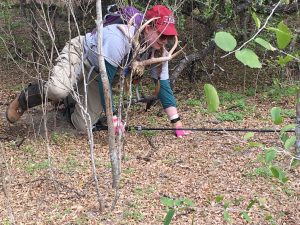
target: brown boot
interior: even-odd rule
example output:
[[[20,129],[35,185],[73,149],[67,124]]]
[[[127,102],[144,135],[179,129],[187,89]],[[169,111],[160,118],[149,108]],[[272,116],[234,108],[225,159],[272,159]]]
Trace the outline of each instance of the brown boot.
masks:
[[[19,94],[9,105],[6,111],[6,116],[7,120],[11,123],[15,123],[21,117],[25,111],[25,110],[22,109],[19,102]]]

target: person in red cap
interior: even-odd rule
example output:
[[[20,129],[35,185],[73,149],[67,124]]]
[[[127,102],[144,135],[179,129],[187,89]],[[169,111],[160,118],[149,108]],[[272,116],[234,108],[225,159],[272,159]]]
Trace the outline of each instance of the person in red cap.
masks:
[[[21,92],[9,105],[6,112],[6,118],[11,123],[15,123],[23,114],[28,109],[42,104],[46,99],[57,102],[67,98],[69,96],[84,96],[82,85],[83,83],[84,71],[93,73],[87,79],[92,79],[87,81],[88,85],[87,90],[87,113],[82,113],[82,107],[76,103],[85,102],[85,99],[76,99],[75,109],[73,109],[69,119],[77,130],[84,131],[86,128],[87,115],[93,125],[101,118],[103,111],[105,114],[105,107],[103,87],[99,74],[100,72],[98,62],[99,53],[97,45],[98,35],[97,30],[83,36],[79,36],[70,40],[62,50],[55,64],[51,70],[51,75],[49,81],[42,81],[30,85]],[[148,24],[142,32],[146,45],[157,52],[158,56],[163,56],[167,51],[165,47],[169,40],[177,36],[174,16],[171,10],[162,5],[156,5],[147,11],[144,16],[147,20],[157,18]],[[128,30],[128,26],[126,24],[108,24],[103,29],[103,40],[102,44],[107,74],[111,85],[119,67],[122,66],[123,59],[126,59],[131,52],[131,43],[125,33],[121,31],[120,26]],[[162,104],[172,124],[178,129],[175,133],[178,138],[188,134],[188,131],[181,130],[182,126],[176,107],[176,101],[170,86],[168,67],[168,60],[157,65],[153,65],[150,70],[150,74],[160,86],[158,97]],[[135,17],[135,21],[129,31],[132,36],[137,31],[142,22],[143,17],[142,13]],[[137,14],[135,8],[130,15]],[[119,120],[114,115],[114,121]],[[143,56],[147,58],[147,51]],[[133,6],[126,9],[133,9]]]
[[[146,42],[151,43],[151,47],[159,51],[164,49],[169,40],[173,38],[178,35],[175,25],[175,19],[172,11],[165,6],[161,5],[156,5],[145,13],[145,17],[148,21],[153,18],[158,18],[150,25],[145,27],[144,32],[144,38]],[[169,77],[168,60],[159,66],[154,66],[150,69],[150,73],[152,77],[156,80],[160,79],[160,87],[158,95],[158,98],[162,104],[163,107],[175,129],[178,128],[180,129],[175,131],[176,136],[180,138],[192,132],[181,130],[183,126],[178,113],[177,108],[176,101],[172,90],[170,84]]]

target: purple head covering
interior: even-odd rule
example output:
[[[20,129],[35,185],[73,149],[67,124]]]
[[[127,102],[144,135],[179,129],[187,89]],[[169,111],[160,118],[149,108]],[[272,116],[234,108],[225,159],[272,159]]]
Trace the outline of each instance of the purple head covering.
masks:
[[[123,17],[128,21],[136,14],[138,14],[135,16],[135,20],[134,22],[136,26],[140,26],[142,23],[143,19],[143,15],[139,10],[132,6],[127,6],[121,9]]]

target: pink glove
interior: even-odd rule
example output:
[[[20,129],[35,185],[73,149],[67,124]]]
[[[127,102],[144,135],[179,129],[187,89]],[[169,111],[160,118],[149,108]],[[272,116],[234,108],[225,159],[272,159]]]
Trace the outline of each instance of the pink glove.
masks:
[[[192,133],[192,131],[182,130],[181,127],[182,129],[182,125],[178,125],[174,128],[176,129],[175,132],[177,138],[182,138],[182,137]],[[176,130],[179,128],[181,130]]]
[[[117,116],[113,116],[113,119],[114,131],[116,135],[119,134],[120,131],[122,134],[125,134],[125,128],[123,122],[119,120]]]

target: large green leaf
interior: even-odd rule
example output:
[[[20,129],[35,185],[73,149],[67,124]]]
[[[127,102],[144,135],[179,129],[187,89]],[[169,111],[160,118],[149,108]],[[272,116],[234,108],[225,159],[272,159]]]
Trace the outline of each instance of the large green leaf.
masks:
[[[210,112],[214,112],[218,111],[219,105],[219,97],[217,92],[215,88],[210,84],[205,84],[204,87],[204,91],[206,98],[207,103],[208,105],[208,109]]]
[[[268,50],[269,50],[273,51],[277,49],[275,48],[267,41],[261,38],[256,38],[255,41],[256,42]]]
[[[282,123],[283,121],[283,117],[281,115],[281,108],[277,107],[273,107],[271,110],[271,117],[274,124],[278,125]]]
[[[217,46],[223,50],[229,52],[235,49],[235,48],[237,44],[236,40],[230,33],[226,32],[217,32],[215,36],[214,40]]]
[[[244,49],[240,51],[236,51],[235,54],[236,58],[245,65],[249,66],[251,68],[261,68],[262,66],[257,55],[250,49]]]
[[[278,48],[280,49],[284,49],[290,42],[292,38],[291,32],[290,31],[288,27],[282,21],[278,24],[277,28],[272,28],[274,27],[267,28],[267,29],[272,31],[275,32],[277,41]]]

